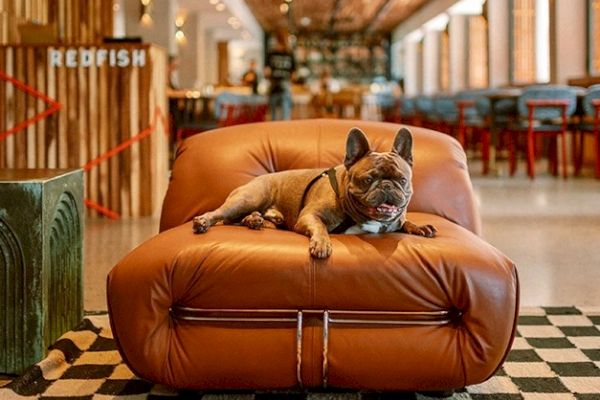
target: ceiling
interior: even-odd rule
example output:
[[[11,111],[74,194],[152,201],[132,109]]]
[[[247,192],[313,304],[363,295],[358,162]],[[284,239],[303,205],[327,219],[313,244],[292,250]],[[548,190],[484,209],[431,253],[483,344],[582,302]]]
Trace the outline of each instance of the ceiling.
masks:
[[[294,33],[303,31],[337,33],[367,32],[390,32],[429,0],[244,0],[265,31],[272,32],[280,28],[287,28]],[[288,4],[290,9],[287,13],[279,9],[282,4]]]

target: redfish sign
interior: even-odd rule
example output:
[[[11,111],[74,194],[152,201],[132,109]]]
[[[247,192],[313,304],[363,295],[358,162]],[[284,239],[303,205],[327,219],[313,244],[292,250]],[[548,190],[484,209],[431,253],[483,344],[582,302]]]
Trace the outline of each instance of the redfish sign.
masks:
[[[100,67],[106,64],[112,67],[118,67],[122,68],[130,66],[137,67],[143,67],[146,63],[146,49],[135,49],[113,48],[109,49],[103,48],[96,48],[92,49],[86,48],[70,48],[66,49],[50,49],[48,54],[50,67],[65,67],[70,68],[95,66]]]

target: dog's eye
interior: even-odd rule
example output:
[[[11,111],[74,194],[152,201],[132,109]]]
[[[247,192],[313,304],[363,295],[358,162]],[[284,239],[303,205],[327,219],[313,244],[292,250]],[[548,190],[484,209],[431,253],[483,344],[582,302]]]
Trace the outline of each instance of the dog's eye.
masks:
[[[363,182],[368,185],[370,185],[373,181],[374,180],[370,177],[367,177],[363,179]]]
[[[406,185],[407,181],[407,179],[406,178],[402,178],[401,180],[400,178],[400,183],[402,186]]]

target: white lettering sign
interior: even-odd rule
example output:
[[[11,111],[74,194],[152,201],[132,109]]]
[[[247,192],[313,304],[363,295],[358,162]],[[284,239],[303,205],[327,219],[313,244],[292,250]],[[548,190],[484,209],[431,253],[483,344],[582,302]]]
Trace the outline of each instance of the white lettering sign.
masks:
[[[107,64],[111,67],[118,67],[122,68],[130,66],[137,67],[143,67],[146,63],[146,49],[116,49],[118,48],[108,49],[103,48],[97,49],[90,49],[82,48],[78,49],[72,48],[66,49],[49,49],[49,63],[51,67],[65,67],[69,68],[84,67],[90,67],[94,65],[100,67]]]
[[[76,68],[77,66],[77,50],[74,49],[70,49],[66,51],[66,60],[65,65],[69,68]]]

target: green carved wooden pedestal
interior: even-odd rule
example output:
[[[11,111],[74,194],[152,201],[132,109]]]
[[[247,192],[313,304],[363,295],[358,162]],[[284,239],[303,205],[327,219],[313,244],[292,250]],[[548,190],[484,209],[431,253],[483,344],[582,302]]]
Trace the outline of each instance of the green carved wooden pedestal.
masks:
[[[78,324],[83,316],[82,249],[83,221],[83,170],[14,170],[0,170],[0,373],[19,373],[45,356],[47,347],[61,335]]]

